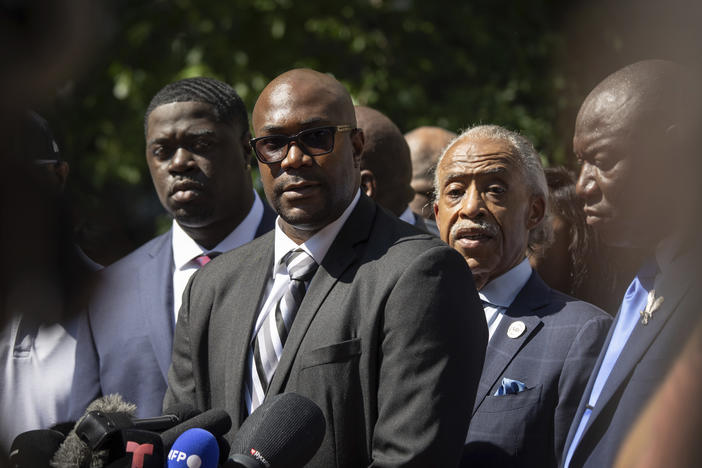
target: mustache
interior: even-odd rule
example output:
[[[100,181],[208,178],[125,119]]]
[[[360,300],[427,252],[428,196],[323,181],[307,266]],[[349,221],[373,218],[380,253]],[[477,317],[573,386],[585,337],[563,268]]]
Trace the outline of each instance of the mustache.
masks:
[[[496,225],[484,220],[478,220],[474,221],[470,220],[459,220],[450,228],[450,238],[454,239],[461,235],[469,233],[474,234],[483,234],[492,237],[496,236],[498,233],[498,228]]]
[[[303,176],[290,172],[286,172],[285,177],[278,177],[274,184],[273,191],[278,194],[284,192],[287,187],[294,185],[308,183],[312,183],[324,186],[326,185],[326,181],[323,177],[310,174],[306,174]]]
[[[184,190],[193,189],[202,190],[206,187],[204,183],[196,179],[188,177],[183,177],[181,176],[176,178],[171,182],[169,193],[172,194],[180,190]]]

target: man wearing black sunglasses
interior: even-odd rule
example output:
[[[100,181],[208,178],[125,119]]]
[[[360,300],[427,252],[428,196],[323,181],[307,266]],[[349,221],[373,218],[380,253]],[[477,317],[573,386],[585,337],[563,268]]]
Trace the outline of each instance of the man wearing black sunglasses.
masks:
[[[232,435],[266,397],[293,391],[311,399],[322,409],[326,420],[326,436],[308,466],[456,466],[466,433],[486,345],[486,326],[469,270],[462,258],[445,244],[388,214],[360,191],[360,157],[365,137],[357,128],[353,104],[347,90],[332,77],[310,70],[291,70],[274,79],[263,91],[252,114],[256,138],[250,140],[257,156],[266,196],[279,215],[274,231],[240,249],[222,255],[193,276],[185,292],[175,338],[173,360],[164,407],[182,401],[202,409],[213,407],[228,407],[233,420]]]

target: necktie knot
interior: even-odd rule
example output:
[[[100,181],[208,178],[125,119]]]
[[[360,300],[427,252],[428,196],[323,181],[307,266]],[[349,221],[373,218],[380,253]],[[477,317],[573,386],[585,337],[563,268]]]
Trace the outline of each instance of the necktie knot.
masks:
[[[314,275],[318,267],[318,265],[313,258],[302,249],[295,249],[287,254],[284,258],[285,263],[291,280],[296,280],[306,282],[310,280]]]
[[[220,255],[220,252],[212,251],[211,253],[205,254],[200,255],[194,258],[194,260],[198,265],[200,267],[204,266],[219,255]]]

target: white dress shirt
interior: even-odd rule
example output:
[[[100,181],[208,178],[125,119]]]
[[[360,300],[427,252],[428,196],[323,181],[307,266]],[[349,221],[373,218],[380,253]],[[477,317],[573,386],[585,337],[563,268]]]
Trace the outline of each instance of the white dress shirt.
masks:
[[[505,273],[486,284],[478,293],[481,301],[490,303],[491,305],[482,304],[484,309],[488,325],[489,339],[491,339],[506,311],[529,279],[532,273],[532,269],[526,257],[522,262]]]
[[[258,195],[254,190],[254,201],[249,212],[242,222],[226,237],[212,249],[208,250],[196,243],[178,224],[175,220],[173,221],[172,238],[172,244],[174,265],[173,280],[173,311],[176,321],[181,304],[183,292],[191,276],[200,267],[194,258],[212,252],[222,253],[236,248],[253,240],[263,215],[264,207]]]
[[[412,225],[414,225],[416,220],[415,215],[409,206],[407,206],[407,207],[399,217],[399,219],[408,223]]]
[[[272,270],[263,295],[266,299],[260,309],[251,338],[247,367],[250,374],[252,372],[253,360],[253,348],[252,344],[260,328],[264,322],[273,303],[281,298],[287,289],[290,279],[286,267],[281,261],[286,254],[294,249],[301,248],[319,264],[321,264],[330,247],[360,199],[360,188],[352,201],[339,218],[327,225],[303,243],[299,245],[285,234],[280,227],[280,217],[275,221],[274,260]],[[247,397],[246,402],[249,413],[251,413],[251,400]]]

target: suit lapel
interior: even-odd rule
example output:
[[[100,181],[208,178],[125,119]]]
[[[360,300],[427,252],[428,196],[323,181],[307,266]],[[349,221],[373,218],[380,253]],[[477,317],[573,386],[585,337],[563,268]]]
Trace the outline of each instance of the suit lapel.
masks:
[[[604,386],[583,434],[583,440],[586,437],[588,430],[595,422],[603,409],[618,390],[627,380],[631,373],[665,325],[675,311],[678,304],[689,288],[691,275],[688,274],[686,268],[674,269],[654,285],[657,297],[664,296],[664,301],[654,314],[648,324],[644,326],[638,321],[613,368]],[[607,343],[603,349],[595,369],[599,370],[599,365],[609,343],[614,326],[613,324]],[[589,391],[585,395],[589,398]],[[587,386],[591,388],[590,381]]]
[[[362,194],[358,203],[331,246],[317,272],[310,283],[306,294],[301,304],[286,342],[281,359],[277,367],[268,391],[272,395],[279,393],[284,386],[295,358],[309,326],[328,294],[344,272],[357,258],[356,247],[359,243],[368,239],[375,214],[376,208],[375,203]]]
[[[173,268],[173,258],[171,244],[172,230],[162,236],[149,252],[147,257],[138,271],[140,300],[146,313],[147,325],[150,331],[151,343],[164,380],[166,380],[171,358],[175,320],[173,312],[173,288],[172,284]]]
[[[478,394],[473,410],[474,415],[486,397],[490,395],[492,389],[505,370],[532,335],[540,328],[541,320],[533,312],[548,303],[549,290],[536,273],[532,271],[532,275],[505,313],[497,329],[489,342],[478,390]],[[518,320],[523,322],[527,330],[520,336],[516,338],[510,338],[506,335],[510,325]]]
[[[233,423],[235,428],[246,418],[247,412],[244,406],[245,379],[249,372],[247,364],[252,332],[258,315],[260,300],[272,273],[272,267],[274,251],[274,235],[272,231],[262,238],[257,249],[253,249],[253,254],[241,259],[240,270],[246,272],[246,278],[241,278],[234,283],[236,289],[226,296],[234,299],[226,302],[235,308],[234,312],[226,311],[227,315],[231,316],[235,319],[229,321],[231,328],[226,331],[226,345],[222,351],[221,362],[225,362],[225,377],[226,395],[232,395],[232,400],[228,402],[232,410]],[[236,420],[238,414],[239,420]]]
[[[588,403],[597,374],[604,358],[605,352],[608,347],[611,340],[614,329],[616,325],[616,321],[611,324],[611,325],[601,351],[595,364],[592,371],[580,401],[574,417],[564,446],[562,463],[564,463],[569,448],[573,440],[576,431]],[[589,422],[593,421],[591,417]],[[583,437],[581,437],[582,442]]]

